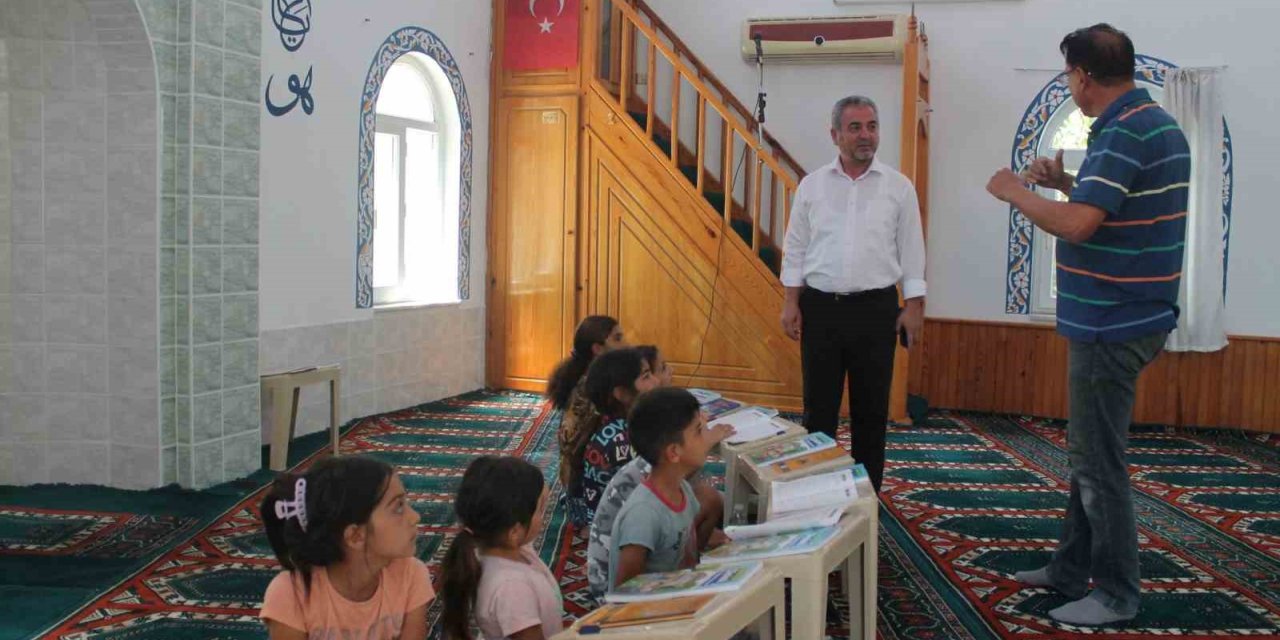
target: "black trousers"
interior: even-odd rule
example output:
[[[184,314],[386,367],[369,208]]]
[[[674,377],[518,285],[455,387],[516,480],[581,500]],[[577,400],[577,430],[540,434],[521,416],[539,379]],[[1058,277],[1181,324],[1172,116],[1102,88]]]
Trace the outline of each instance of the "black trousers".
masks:
[[[896,287],[886,288],[838,296],[807,287],[801,294],[802,333],[801,344],[803,377],[804,425],[810,432],[821,431],[835,438],[846,375],[850,400],[851,451],[855,460],[864,465],[877,491],[880,487],[884,468],[886,430],[897,335],[896,322],[899,312]]]

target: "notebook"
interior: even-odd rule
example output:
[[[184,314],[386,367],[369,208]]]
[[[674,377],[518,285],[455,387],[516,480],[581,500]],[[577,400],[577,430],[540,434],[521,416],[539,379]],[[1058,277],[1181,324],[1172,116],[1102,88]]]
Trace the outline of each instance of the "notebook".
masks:
[[[590,632],[591,628],[602,629],[682,620],[694,617],[698,611],[714,598],[714,593],[661,600],[620,604],[608,604],[587,615],[579,627],[580,632]]]

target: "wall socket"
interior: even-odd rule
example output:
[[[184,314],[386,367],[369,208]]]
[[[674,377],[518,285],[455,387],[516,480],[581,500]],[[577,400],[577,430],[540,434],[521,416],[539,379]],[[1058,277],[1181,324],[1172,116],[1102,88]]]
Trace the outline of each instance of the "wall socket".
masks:
[[[633,74],[633,85],[647,85],[647,73],[641,73],[637,72]]]

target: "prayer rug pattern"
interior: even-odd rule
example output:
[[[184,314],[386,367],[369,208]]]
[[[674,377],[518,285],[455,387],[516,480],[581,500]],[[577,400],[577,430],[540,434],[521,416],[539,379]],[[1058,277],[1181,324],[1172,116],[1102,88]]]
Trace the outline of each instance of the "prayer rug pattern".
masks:
[[[1055,545],[1066,505],[1067,471],[1064,428],[1060,422],[942,411],[921,427],[892,427],[880,520],[879,637],[887,639],[1039,639],[1098,636],[1134,639],[1173,636],[1185,638],[1274,637],[1280,633],[1280,454],[1275,442],[1185,431],[1135,430],[1132,462],[1142,548],[1144,605],[1138,619],[1122,628],[1076,629],[1054,623],[1045,615],[1062,597],[1012,581],[1013,572],[1042,564]],[[181,523],[139,522],[124,509],[100,512],[32,508],[0,502],[0,555],[20,553],[83,557],[97,552],[145,554],[151,541],[171,547],[146,566],[47,627],[47,637],[135,639],[189,637],[266,638],[256,615],[263,589],[277,570],[255,509],[265,485],[260,481],[198,532],[173,533]],[[374,455],[398,466],[416,508],[423,513],[419,554],[435,572],[456,531],[450,502],[467,461],[479,454],[521,455],[542,468],[551,485],[552,509],[537,546],[561,582],[568,620],[589,609],[585,572],[585,536],[569,527],[556,478],[556,428],[560,418],[535,395],[510,392],[478,392],[363,420],[343,434],[342,452]],[[846,605],[835,588],[829,633],[836,638],[847,634]],[[324,453],[296,458],[303,467]],[[709,475],[723,474],[722,464],[708,465]],[[429,611],[433,627],[438,621],[439,605]]]

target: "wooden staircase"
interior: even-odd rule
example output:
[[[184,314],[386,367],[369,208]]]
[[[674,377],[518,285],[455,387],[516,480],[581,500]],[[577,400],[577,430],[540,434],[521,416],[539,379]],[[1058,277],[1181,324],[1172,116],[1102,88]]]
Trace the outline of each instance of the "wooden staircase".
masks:
[[[495,96],[500,97],[494,125],[488,372],[491,385],[539,390],[555,362],[569,350],[577,318],[600,312],[619,318],[631,342],[658,344],[675,370],[677,384],[712,388],[741,399],[794,410],[802,408],[799,345],[785,337],[779,325],[784,290],[778,278],[789,208],[803,169],[693,54],[677,35],[641,0],[582,0],[579,69],[519,75],[495,69]]]
[[[597,4],[600,23],[594,33],[609,35],[585,46],[602,64],[589,81],[616,99],[647,138],[656,145],[664,161],[672,163],[715,212],[724,217],[731,230],[776,274],[781,270],[781,248],[792,193],[805,171],[770,134],[759,127],[753,115],[697,58],[673,30],[642,0],[603,0]]]

